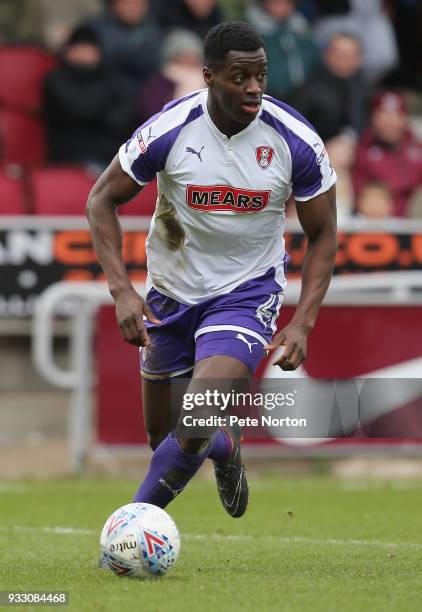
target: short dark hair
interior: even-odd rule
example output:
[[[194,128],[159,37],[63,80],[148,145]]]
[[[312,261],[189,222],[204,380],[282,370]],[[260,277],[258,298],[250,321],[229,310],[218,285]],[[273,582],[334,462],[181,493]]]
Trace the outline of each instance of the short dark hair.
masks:
[[[252,26],[245,22],[237,21],[239,22],[224,22],[212,28],[206,36],[204,43],[204,59],[206,65],[215,65],[223,62],[226,54],[230,51],[256,51],[261,48],[265,48],[264,42]]]

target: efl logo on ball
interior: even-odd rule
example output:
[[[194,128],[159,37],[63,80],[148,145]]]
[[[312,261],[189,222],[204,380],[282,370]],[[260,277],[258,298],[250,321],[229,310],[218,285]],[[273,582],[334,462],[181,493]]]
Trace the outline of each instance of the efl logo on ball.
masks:
[[[256,156],[257,162],[260,168],[264,170],[268,168],[272,161],[274,153],[274,151],[272,147],[266,145],[260,146],[256,148]]]

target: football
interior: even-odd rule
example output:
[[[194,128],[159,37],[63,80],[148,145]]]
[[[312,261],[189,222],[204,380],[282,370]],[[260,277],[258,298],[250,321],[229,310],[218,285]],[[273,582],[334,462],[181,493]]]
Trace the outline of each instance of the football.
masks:
[[[101,558],[116,575],[143,578],[162,576],[173,566],[177,559],[180,548],[180,537],[177,526],[173,520],[165,511],[158,507],[147,503],[130,503],[119,508],[108,518],[103,528],[100,540]]]

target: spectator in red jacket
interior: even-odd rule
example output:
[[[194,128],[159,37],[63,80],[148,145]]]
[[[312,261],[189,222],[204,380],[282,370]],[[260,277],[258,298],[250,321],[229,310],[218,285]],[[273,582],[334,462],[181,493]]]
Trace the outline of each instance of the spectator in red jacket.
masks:
[[[408,114],[405,99],[400,93],[393,91],[385,91],[378,94],[373,100],[370,126],[363,135],[357,149],[353,178],[355,195],[358,196],[364,185],[369,182],[378,182],[385,183],[391,191],[394,201],[393,216],[403,217],[408,215],[408,201],[414,191],[422,185],[422,146],[410,129],[408,121]]]

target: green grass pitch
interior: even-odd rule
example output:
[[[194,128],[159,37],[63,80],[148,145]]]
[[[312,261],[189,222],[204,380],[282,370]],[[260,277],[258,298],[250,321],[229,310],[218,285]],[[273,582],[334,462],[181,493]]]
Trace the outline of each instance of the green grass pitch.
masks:
[[[422,608],[422,483],[393,481],[389,483],[341,481],[322,476],[289,480],[272,476],[251,481],[251,502],[246,516],[234,521],[221,508],[213,481],[196,479],[168,509],[182,533],[181,553],[177,564],[166,577],[150,582],[117,577],[108,571],[97,569],[99,533],[106,518],[114,510],[131,499],[137,483],[127,481],[90,479],[0,484],[0,590],[65,590],[70,592],[70,610],[139,610],[143,612],[191,610],[196,612],[247,611],[341,612],[346,611],[416,611]]]

